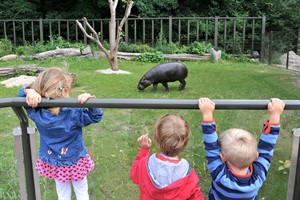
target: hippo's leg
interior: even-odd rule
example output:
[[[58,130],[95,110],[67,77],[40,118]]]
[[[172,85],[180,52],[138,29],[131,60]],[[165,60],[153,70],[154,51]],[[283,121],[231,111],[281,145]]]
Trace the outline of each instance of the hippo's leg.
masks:
[[[186,82],[185,80],[179,80],[180,82],[179,88],[177,89],[182,90],[185,88]]]
[[[165,88],[165,92],[169,92],[169,90],[167,82],[163,82],[161,83]]]
[[[157,87],[158,83],[153,83],[153,88],[151,92],[154,93],[152,92],[156,92]]]

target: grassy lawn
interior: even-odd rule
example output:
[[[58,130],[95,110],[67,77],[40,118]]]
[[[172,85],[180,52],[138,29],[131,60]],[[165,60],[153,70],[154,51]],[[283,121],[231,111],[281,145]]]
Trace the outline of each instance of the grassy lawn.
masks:
[[[182,91],[177,90],[179,82],[169,83],[170,92],[165,94],[163,86],[159,85],[156,93],[151,93],[152,86],[147,88],[142,92],[138,91],[137,84],[143,74],[156,64],[142,63],[134,61],[119,61],[120,69],[131,72],[131,75],[113,74],[101,74],[94,71],[101,69],[107,69],[109,65],[105,59],[100,60],[82,59],[50,59],[43,61],[25,61],[21,63],[36,64],[44,67],[55,66],[63,66],[68,68],[69,72],[76,73],[78,77],[72,96],[75,97],[80,93],[85,91],[94,94],[99,98],[184,99],[195,99],[206,96],[212,99],[268,99],[276,97],[286,100],[300,99],[300,90],[296,85],[299,75],[279,68],[251,63],[240,63],[225,61],[214,63],[204,61],[184,62],[189,71],[186,88]],[[206,196],[209,189],[210,179],[207,169],[200,125],[201,115],[198,110],[178,110],[136,109],[104,109],[105,116],[101,123],[92,125],[84,129],[85,142],[96,164],[94,171],[88,176],[90,196],[91,199],[120,199],[127,200],[138,199],[139,190],[137,186],[131,183],[129,176],[129,171],[134,158],[139,150],[136,140],[140,134],[147,132],[153,137],[153,123],[164,113],[175,112],[184,116],[190,124],[192,131],[192,136],[189,146],[182,155],[189,161],[199,175],[202,189]],[[299,127],[300,111],[284,111],[282,118],[282,130],[275,150],[274,156],[267,180],[260,192],[259,199],[285,199],[288,181],[288,174],[278,170],[280,160],[290,160],[292,140],[291,129]],[[0,113],[1,124],[0,129],[0,199],[18,199],[18,184],[14,142],[11,129],[20,125],[11,108],[1,108]],[[263,123],[268,117],[267,111],[221,110],[216,110],[215,115],[219,133],[229,128],[237,127],[246,129],[259,137]],[[57,199],[54,182],[41,177],[42,199]],[[0,84],[0,98],[15,97],[19,87],[7,88]],[[0,62],[0,67],[21,64],[16,62]],[[36,137],[38,142],[38,133]]]

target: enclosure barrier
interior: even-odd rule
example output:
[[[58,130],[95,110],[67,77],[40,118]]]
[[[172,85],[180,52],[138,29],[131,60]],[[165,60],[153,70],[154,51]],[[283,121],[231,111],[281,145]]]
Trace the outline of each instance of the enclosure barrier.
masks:
[[[18,161],[18,171],[20,186],[20,194],[21,200],[40,200],[41,198],[38,179],[34,173],[33,164],[33,154],[35,154],[35,144],[33,144],[31,135],[35,132],[35,129],[28,127],[28,118],[23,108],[27,106],[25,98],[19,97],[15,97],[13,98],[6,98],[0,99],[0,108],[11,107],[17,116],[20,122],[20,128],[14,129],[13,133],[16,138],[15,143],[16,143],[17,153],[23,152],[24,168]],[[79,103],[76,98],[67,98],[63,99],[49,100],[45,99],[38,105],[41,107],[51,107],[55,106],[68,107],[83,107],[90,108],[95,107],[108,108],[159,109],[198,109],[198,100],[170,99],[94,99],[90,99],[83,104]],[[287,195],[287,200],[300,200],[300,190],[298,189],[300,185],[300,147],[300,129],[293,129],[293,141],[289,179]],[[225,110],[266,110],[270,100],[213,100],[216,105],[216,109]],[[285,110],[300,110],[300,100],[284,100],[285,104]]]
[[[253,54],[253,51],[259,51],[259,58],[263,61],[266,19],[266,16],[252,17],[223,17],[219,16],[211,17],[177,17],[167,16],[169,17],[149,18],[128,18],[125,23],[123,28],[124,32],[124,42],[134,44],[140,43],[154,46],[162,34],[168,43],[190,44],[196,41],[205,41],[211,43],[216,50],[221,49],[225,52],[235,54]],[[8,39],[12,41],[15,48],[20,45],[24,45],[30,42],[34,43],[39,42],[49,41],[49,36],[60,36],[68,41],[76,42],[83,41],[86,46],[88,41],[86,36],[82,33],[76,24],[76,20],[83,22],[82,19],[0,19],[0,38]],[[88,19],[89,23],[97,33],[101,33],[99,36],[100,41],[109,40],[109,23],[110,19]],[[121,23],[122,18],[116,18],[117,25]]]

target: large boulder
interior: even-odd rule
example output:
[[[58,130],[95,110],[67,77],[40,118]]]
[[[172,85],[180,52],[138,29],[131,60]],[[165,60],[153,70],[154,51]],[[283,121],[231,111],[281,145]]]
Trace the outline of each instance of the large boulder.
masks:
[[[300,56],[298,55],[293,51],[289,51],[289,61],[288,66],[300,66]],[[287,53],[283,54],[280,58],[280,61],[282,65],[286,65],[287,59]]]

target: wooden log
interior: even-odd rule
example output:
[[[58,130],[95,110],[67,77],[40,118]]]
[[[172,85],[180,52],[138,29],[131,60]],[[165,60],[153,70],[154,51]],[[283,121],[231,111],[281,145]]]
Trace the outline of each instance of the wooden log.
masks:
[[[16,70],[12,67],[7,67],[5,68],[0,68],[0,77],[13,75],[16,74]]]
[[[21,65],[14,67],[18,70],[22,72],[26,72],[24,73],[28,72],[39,73],[45,69],[44,67],[39,66],[35,64],[28,64],[26,65]]]

